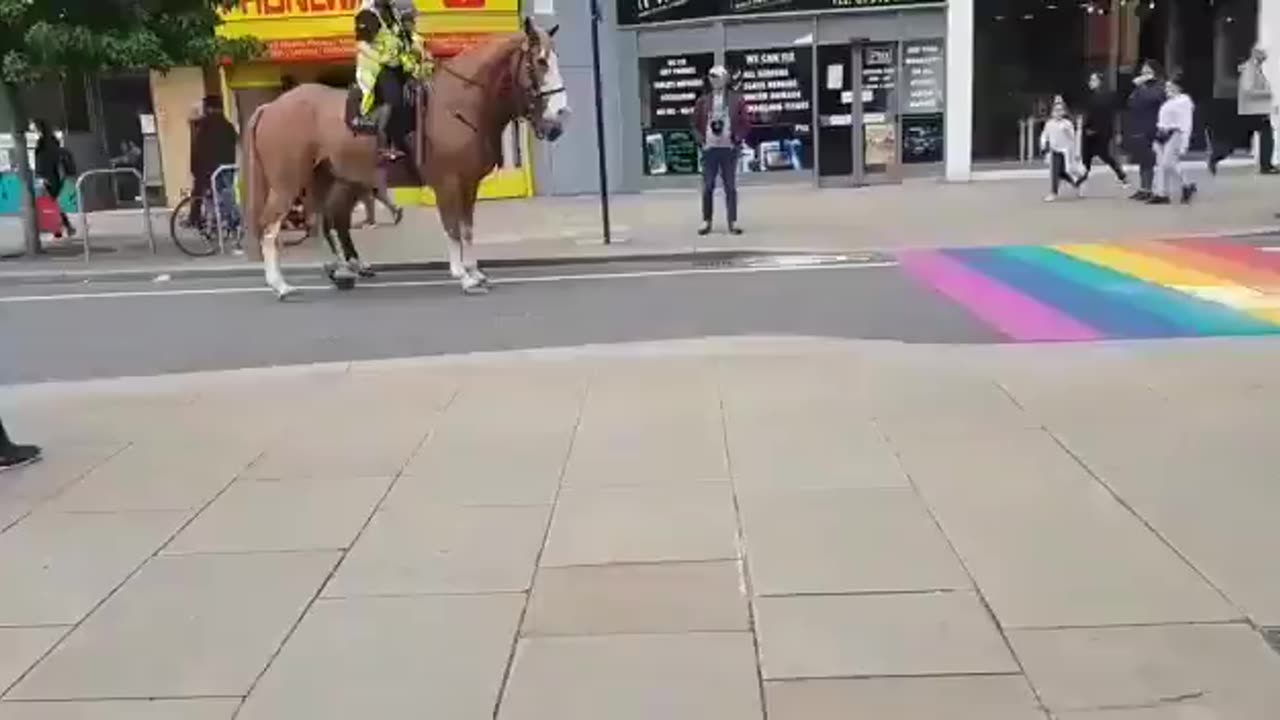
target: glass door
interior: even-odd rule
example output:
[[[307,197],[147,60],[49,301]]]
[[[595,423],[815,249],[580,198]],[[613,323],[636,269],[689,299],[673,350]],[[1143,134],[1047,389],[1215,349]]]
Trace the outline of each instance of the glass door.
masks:
[[[898,43],[871,43],[855,40],[849,43],[820,45],[817,50],[819,151],[818,166],[819,184],[823,186],[849,186],[900,181],[900,166],[898,114]]]

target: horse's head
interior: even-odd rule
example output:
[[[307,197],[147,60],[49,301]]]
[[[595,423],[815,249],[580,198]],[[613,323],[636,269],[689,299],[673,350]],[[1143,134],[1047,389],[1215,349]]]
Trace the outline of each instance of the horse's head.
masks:
[[[571,112],[553,38],[559,26],[544,31],[527,18],[524,22],[524,39],[521,49],[520,67],[518,84],[524,94],[525,113],[530,120],[538,138],[554,141],[562,134],[564,124]]]

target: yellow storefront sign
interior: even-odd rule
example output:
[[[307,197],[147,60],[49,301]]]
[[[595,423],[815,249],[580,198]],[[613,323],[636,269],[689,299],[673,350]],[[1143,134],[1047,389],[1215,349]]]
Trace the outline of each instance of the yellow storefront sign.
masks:
[[[275,87],[283,67],[296,63],[350,62],[355,53],[352,18],[360,6],[359,0],[242,0],[223,13],[218,35],[229,38],[253,37],[262,41],[267,49],[261,61],[226,68],[226,80],[232,88]],[[452,54],[493,34],[516,32],[520,28],[519,0],[414,0],[420,12],[418,24],[433,51],[442,55]],[[522,167],[505,167],[497,169],[482,181],[479,193],[480,198],[526,197],[532,194],[532,176],[526,156]],[[402,201],[432,204],[435,198],[429,189],[401,188],[394,193]]]

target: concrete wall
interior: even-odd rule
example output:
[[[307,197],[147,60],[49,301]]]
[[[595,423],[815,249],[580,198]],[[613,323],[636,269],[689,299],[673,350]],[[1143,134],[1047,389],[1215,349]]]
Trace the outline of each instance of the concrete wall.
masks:
[[[535,193],[541,195],[570,195],[598,192],[598,163],[590,33],[590,0],[553,0],[549,8],[540,7],[542,2],[526,4],[526,11],[553,9],[553,13],[530,13],[541,27],[560,26],[556,39],[561,69],[565,82],[572,113],[565,135],[554,144],[535,142],[532,149]],[[610,171],[610,190],[623,189],[622,138],[612,136],[621,132],[623,117],[620,94],[628,92],[634,94],[634,88],[624,88],[619,93],[619,55],[616,46],[619,33],[613,31],[614,0],[599,0],[603,17],[600,29],[600,37],[607,158]]]
[[[180,200],[183,191],[191,188],[189,112],[200,102],[206,93],[205,72],[200,68],[174,68],[167,73],[153,72],[150,77],[165,185],[166,201],[171,208]]]

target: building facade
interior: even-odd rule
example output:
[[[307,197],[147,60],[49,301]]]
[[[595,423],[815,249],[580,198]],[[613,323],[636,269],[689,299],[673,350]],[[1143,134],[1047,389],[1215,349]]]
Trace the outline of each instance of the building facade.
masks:
[[[1062,94],[1071,103],[1082,102],[1089,73],[1097,72],[1122,101],[1144,59],[1180,70],[1197,105],[1197,126],[1227,128],[1234,110],[1236,68],[1256,41],[1275,46],[1269,65],[1271,78],[1280,78],[1280,0],[711,0],[601,0],[606,148],[612,190],[629,191],[696,185],[699,165],[688,118],[708,67],[723,63],[737,79],[756,125],[740,164],[745,182],[801,182],[824,186],[893,182],[915,175],[964,182],[980,172],[1033,166],[1039,162],[1035,139],[1052,97]],[[590,4],[543,1],[528,9],[545,24],[562,23],[561,61],[577,116],[574,127],[558,145],[535,148],[535,180],[540,194],[591,192],[597,187],[589,38]],[[1204,133],[1197,132],[1195,147],[1202,149]]]

